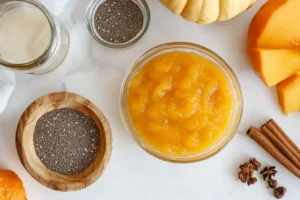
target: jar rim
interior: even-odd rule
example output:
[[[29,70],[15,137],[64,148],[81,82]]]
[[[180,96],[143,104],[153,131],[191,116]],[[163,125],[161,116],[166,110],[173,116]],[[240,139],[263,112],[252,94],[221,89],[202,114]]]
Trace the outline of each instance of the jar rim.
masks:
[[[51,37],[49,41],[49,43],[46,49],[45,50],[40,56],[33,60],[25,63],[12,63],[4,60],[0,58],[0,65],[1,65],[8,68],[13,69],[17,71],[32,70],[43,64],[54,52],[56,47],[54,46],[57,42],[57,29],[55,23],[55,22],[52,16],[45,6],[41,3],[37,1],[29,0],[17,0],[19,1],[4,0],[4,1],[0,3],[0,5],[2,5],[12,3],[25,3],[30,4],[40,10],[48,20],[51,32]]]
[[[243,99],[240,84],[237,77],[234,72],[231,68],[221,57],[211,50],[207,48],[200,45],[186,42],[171,42],[173,43],[168,43],[157,46],[149,50],[143,54],[135,61],[127,72],[123,80],[121,88],[119,102],[122,120],[127,132],[131,134],[136,143],[144,150],[151,155],[157,158],[168,162],[177,163],[188,163],[201,161],[209,158],[215,155],[221,151],[232,139],[236,134],[238,126],[241,120],[243,109]],[[165,154],[156,149],[146,142],[133,127],[131,120],[128,113],[127,100],[127,94],[128,86],[132,79],[135,74],[139,72],[138,68],[143,68],[146,61],[150,57],[154,58],[161,53],[166,50],[174,51],[180,49],[180,48],[188,51],[184,52],[191,52],[189,50],[193,50],[198,51],[213,59],[214,61],[218,61],[218,64],[214,63],[220,68],[224,68],[228,74],[227,78],[230,82],[231,87],[236,96],[236,101],[234,106],[234,110],[232,116],[232,121],[228,128],[224,134],[222,139],[211,147],[204,151],[202,151],[196,154],[177,156],[169,154]]]
[[[137,0],[131,0],[134,2],[138,5],[142,12],[144,17],[144,24],[142,28],[136,36],[130,40],[124,43],[117,44],[108,42],[101,38],[97,32],[94,27],[94,16],[97,9],[101,4],[105,2],[105,0],[92,0],[88,6],[86,10],[86,24],[89,31],[92,36],[97,42],[105,47],[112,49],[126,49],[131,47],[138,43],[145,35],[149,27],[151,19],[150,9],[146,0],[141,0],[135,1]]]

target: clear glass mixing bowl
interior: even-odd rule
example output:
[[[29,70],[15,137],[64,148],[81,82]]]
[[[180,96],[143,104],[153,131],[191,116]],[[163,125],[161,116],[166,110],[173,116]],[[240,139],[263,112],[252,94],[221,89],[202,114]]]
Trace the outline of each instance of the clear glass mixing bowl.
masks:
[[[122,84],[121,90],[120,99],[121,114],[123,122],[128,132],[132,135],[134,139],[140,147],[150,154],[158,158],[169,162],[182,163],[197,162],[209,158],[213,156],[222,150],[231,140],[235,136],[237,128],[240,122],[242,114],[243,107],[243,103],[241,90],[239,82],[234,72],[229,66],[222,58],[212,51],[202,46],[196,44],[180,42],[174,42],[161,45],[153,48],[149,50],[137,59],[133,64],[126,74]],[[128,109],[128,90],[130,83],[132,79],[145,65],[148,62],[157,56],[171,51],[191,52],[195,53],[214,62],[224,73],[227,77],[229,81],[234,95],[235,103],[233,110],[233,114],[231,123],[228,128],[219,141],[206,150],[196,154],[188,155],[176,156],[168,154],[163,153],[159,151],[150,145],[145,141],[143,139],[135,129],[133,125],[129,116]]]

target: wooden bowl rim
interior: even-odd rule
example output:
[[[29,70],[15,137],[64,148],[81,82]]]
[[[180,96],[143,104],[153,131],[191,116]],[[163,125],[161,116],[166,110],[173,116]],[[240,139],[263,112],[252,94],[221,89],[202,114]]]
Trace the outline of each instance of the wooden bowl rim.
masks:
[[[56,93],[51,93],[40,97],[31,103],[25,110],[22,114],[18,123],[16,134],[16,147],[19,159],[26,170],[33,178],[41,184],[51,189],[61,191],[74,191],[83,189],[89,186],[99,179],[106,167],[110,159],[112,151],[112,133],[111,128],[107,119],[100,109],[93,103],[89,100],[77,94],[68,92],[54,92]],[[84,106],[90,110],[95,114],[102,125],[105,136],[105,142],[106,146],[103,158],[100,163],[90,174],[79,181],[75,181],[71,183],[50,183],[43,178],[36,174],[32,168],[31,165],[27,166],[28,162],[26,156],[23,156],[22,152],[24,148],[23,143],[19,141],[19,138],[22,138],[24,132],[20,130],[20,121],[25,118],[30,118],[25,114],[29,114],[29,117],[32,113],[31,110],[37,102],[43,101],[43,99],[49,98],[51,99],[55,97],[61,96],[62,95],[66,95],[68,99],[63,101],[74,101]],[[81,182],[80,181],[90,179],[84,184],[77,184]],[[60,101],[58,100],[53,101],[51,102]],[[60,175],[63,176],[68,176],[66,175]],[[24,127],[28,126],[26,124]],[[103,167],[100,166],[103,164]]]

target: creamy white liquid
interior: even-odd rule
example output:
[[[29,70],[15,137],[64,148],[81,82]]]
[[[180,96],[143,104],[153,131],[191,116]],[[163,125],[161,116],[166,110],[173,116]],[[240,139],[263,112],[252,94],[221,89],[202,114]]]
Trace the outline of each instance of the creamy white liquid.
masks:
[[[45,51],[47,49],[51,39],[51,29],[48,21],[45,15],[38,9],[32,6],[18,7],[6,12],[5,14],[0,17],[0,55],[2,59],[8,62],[16,64],[26,63],[34,60],[41,56]]]

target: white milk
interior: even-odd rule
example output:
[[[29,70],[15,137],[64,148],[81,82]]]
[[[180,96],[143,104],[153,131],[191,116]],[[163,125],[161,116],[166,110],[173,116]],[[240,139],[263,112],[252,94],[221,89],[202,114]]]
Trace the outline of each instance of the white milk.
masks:
[[[50,42],[51,38],[51,28],[49,24],[48,20],[44,14],[38,9],[32,6],[26,6],[18,7],[4,13],[4,15],[0,16],[0,56],[4,60],[11,63],[17,64],[26,63],[32,61],[36,59],[44,53],[48,46]]]

